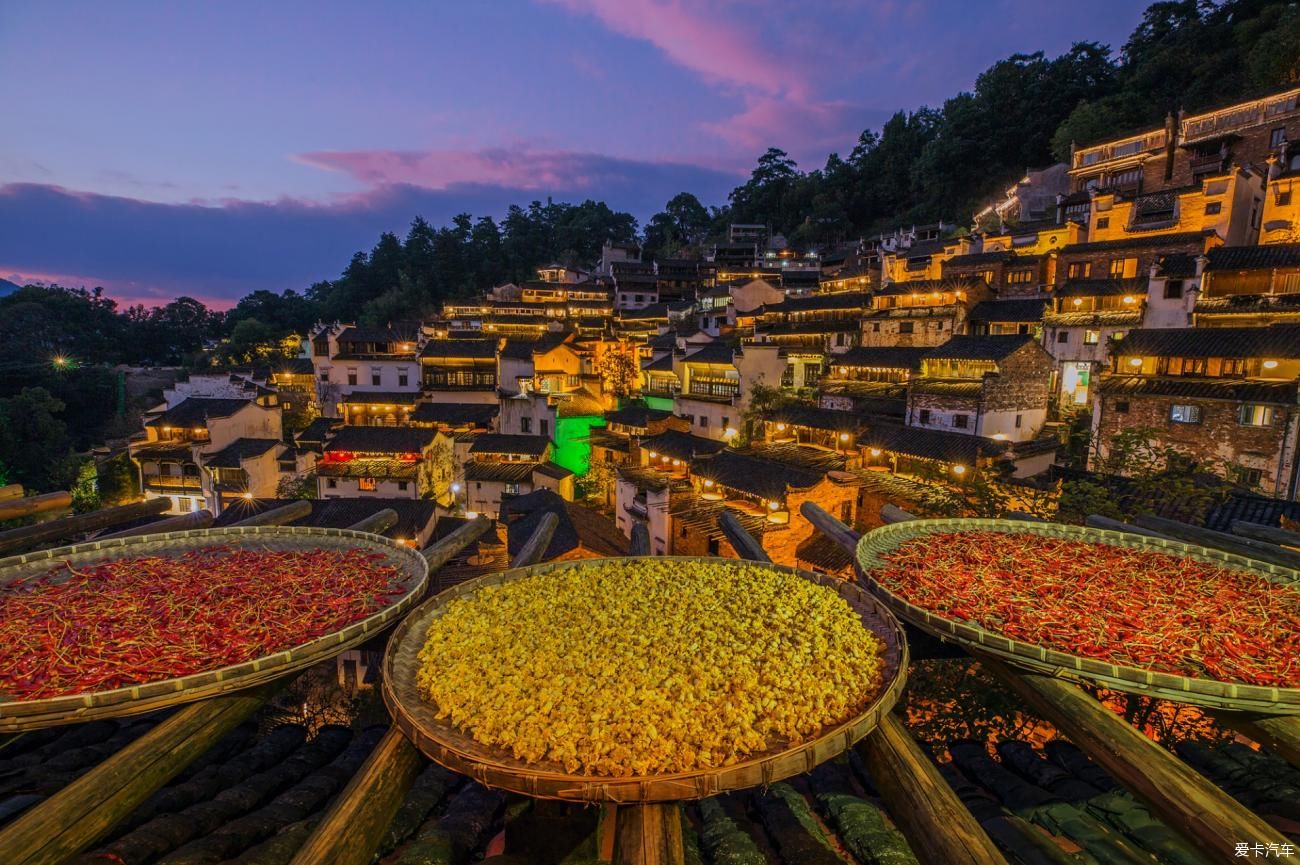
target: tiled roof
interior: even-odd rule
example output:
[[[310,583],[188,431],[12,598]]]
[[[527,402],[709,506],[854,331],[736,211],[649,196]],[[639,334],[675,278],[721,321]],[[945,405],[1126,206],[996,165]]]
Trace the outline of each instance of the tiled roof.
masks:
[[[878,424],[858,438],[858,444],[864,447],[873,447],[901,455],[952,463],[971,465],[980,457],[996,456],[1007,451],[1010,446],[1006,443],[964,434],[897,425]]]
[[[952,337],[948,341],[926,353],[925,359],[988,360],[995,361],[1002,360],[1027,344],[1037,342],[1036,338],[1028,333],[1019,335],[960,335]]]
[[[864,419],[850,412],[832,410],[809,406],[793,405],[776,409],[768,413],[766,420],[834,432],[846,431],[856,433],[866,426]]]
[[[665,419],[671,416],[671,412],[667,411],[652,409],[644,405],[632,404],[615,411],[605,412],[605,418],[608,423],[612,423],[641,428],[647,427],[649,423]]]
[[[498,344],[496,340],[490,339],[447,339],[443,340],[431,340],[425,345],[420,354],[420,358],[433,360],[444,359],[482,359],[495,358]]]
[[[363,458],[340,462],[318,461],[316,465],[316,473],[321,477],[376,478],[391,480],[414,480],[418,477],[419,463],[391,458]]]
[[[542,436],[512,434],[486,433],[476,437],[470,448],[470,453],[506,454],[539,457],[543,455],[550,444],[549,438]]]
[[[337,337],[338,342],[386,343],[393,342],[416,342],[419,334],[419,329],[417,325],[396,325],[389,327],[350,326],[341,331]]]
[[[1148,235],[1066,245],[1059,251],[1063,255],[1098,252],[1121,249],[1135,249],[1164,246],[1178,246],[1201,242],[1215,233],[1212,228],[1201,231],[1174,233],[1161,235]]]
[[[131,448],[130,453],[133,458],[144,460],[180,460],[191,463],[193,452],[193,443],[186,441],[158,441],[156,442],[147,442],[135,447]]]
[[[218,451],[205,454],[202,458],[203,464],[210,468],[240,468],[242,460],[260,456],[273,449],[282,446],[282,442],[278,439],[266,438],[239,438]]]
[[[1145,279],[1138,278],[1130,279],[1102,279],[1079,279],[1069,280],[1055,291],[1056,295],[1062,297],[1093,297],[1131,295],[1146,297]]]
[[[345,404],[380,405],[414,405],[420,394],[416,391],[397,392],[383,391],[354,391],[343,396],[341,401]]]
[[[650,361],[643,364],[641,368],[645,371],[662,372],[673,372],[673,355],[670,353],[658,358]]]
[[[934,292],[944,292],[967,291],[981,287],[987,288],[987,282],[982,278],[974,278],[963,276],[957,276],[936,280],[917,280],[891,283],[876,290],[874,294],[887,296],[891,295],[920,294],[926,294]]]
[[[1300,268],[1300,243],[1279,243],[1253,246],[1224,246],[1209,250],[1206,272],[1229,270],[1250,270],[1280,268]]]
[[[721,341],[716,341],[707,344],[700,348],[686,354],[683,360],[686,363],[704,363],[721,365],[733,363],[733,354],[736,349],[729,343]]]
[[[1173,329],[1142,329],[1130,331],[1119,346],[1117,353],[1128,356],[1300,358],[1300,325],[1275,325],[1268,327],[1187,328]]]
[[[511,483],[519,483],[531,481],[533,471],[536,467],[536,463],[528,462],[486,462],[472,461],[465,464],[464,469],[464,476],[466,481],[481,481]]]
[[[378,453],[419,453],[431,443],[437,432],[428,428],[363,426],[348,425],[339,428],[325,446],[325,452]]]
[[[896,369],[919,370],[922,359],[930,349],[922,347],[855,347],[844,353],[831,356],[829,365],[883,369]]]
[[[206,427],[209,418],[223,418],[232,416],[242,408],[254,404],[251,399],[189,397],[146,422],[145,426],[183,428],[199,428]]]
[[[534,472],[554,479],[561,480],[569,477],[574,476],[574,472],[553,462],[548,461],[535,466]]]
[[[1019,257],[1012,251],[1006,250],[972,253],[954,256],[943,263],[945,267],[958,267],[988,265],[1006,262],[1010,263]]]
[[[1300,502],[1237,494],[1232,494],[1226,501],[1210,509],[1205,520],[1205,527],[1212,530],[1227,532],[1231,530],[1231,523],[1237,520],[1278,527],[1282,517],[1292,520],[1300,521]]]
[[[969,321],[992,322],[1040,322],[1048,305],[1045,300],[1032,299],[1019,299],[988,301],[978,303],[970,311],[967,317]]]
[[[473,425],[488,426],[498,416],[500,409],[498,403],[483,404],[467,403],[418,403],[409,417],[413,423],[445,424],[451,426]]]
[[[961,379],[925,378],[914,378],[909,384],[909,388],[912,393],[945,396],[978,397],[982,391],[983,385],[982,381]]]
[[[1099,389],[1101,393],[1111,395],[1162,396],[1293,405],[1297,402],[1297,382],[1263,381],[1234,378],[1228,379],[1108,375],[1101,378]]]
[[[693,475],[709,480],[728,488],[773,500],[783,498],[789,489],[806,489],[816,485],[825,477],[824,473],[806,468],[760,459],[728,450],[724,450],[711,456],[699,458],[693,461],[691,469]]]
[[[644,438],[640,442],[641,449],[647,452],[651,451],[677,459],[688,460],[698,455],[714,454],[726,448],[726,443],[693,435],[675,430],[668,430],[657,435]]]
[[[301,443],[319,444],[327,440],[332,430],[342,422],[333,418],[317,417],[295,436],[295,440]]]
[[[780,302],[763,306],[761,312],[772,313],[789,313],[793,312],[865,308],[870,303],[870,295],[866,293],[852,292],[840,292],[814,295],[808,297],[788,298]]]
[[[1189,278],[1195,276],[1197,257],[1184,253],[1172,253],[1161,257],[1157,260],[1160,275],[1172,278]]]
[[[1201,293],[1197,297],[1194,309],[1194,313],[1209,313],[1242,314],[1277,311],[1293,314],[1300,309],[1300,294],[1282,294],[1274,295],[1262,294],[1230,295],[1210,298]]]

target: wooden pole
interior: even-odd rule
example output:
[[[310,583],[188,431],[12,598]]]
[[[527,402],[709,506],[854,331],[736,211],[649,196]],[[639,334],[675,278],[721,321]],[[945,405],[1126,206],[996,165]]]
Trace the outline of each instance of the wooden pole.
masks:
[[[0,847],[7,865],[54,865],[65,862],[106,835],[116,824],[230,731],[253,715],[280,685],[277,681],[249,691],[221,695],[183,708],[49,798],[34,806],[0,831]]]
[[[399,516],[393,508],[384,508],[351,526],[350,529],[377,534],[382,534],[397,524]]]
[[[731,544],[740,558],[762,561],[770,561],[759,540],[746,531],[734,514],[725,509],[719,516],[717,522],[718,526]]]
[[[650,555],[651,550],[649,530],[646,524],[638,521],[634,524],[631,535],[629,554],[633,556],[646,556]]]
[[[12,529],[0,533],[0,554],[17,552],[48,541],[57,540],[159,514],[171,507],[167,498],[145,500],[122,506],[104,509],[51,521]]]
[[[1136,517],[1135,522],[1140,526],[1187,543],[1209,547],[1294,569],[1300,569],[1300,553],[1282,548],[1274,544],[1232,535],[1150,515]]]
[[[24,487],[20,484],[9,484],[0,487],[0,500],[8,500],[20,498],[24,497]]]
[[[922,862],[961,865],[1006,865],[1006,860],[901,722],[887,714],[876,729],[864,739],[860,749],[888,811]],[[859,534],[812,502],[804,502],[799,509],[805,518],[851,555],[855,555]],[[892,515],[899,521],[912,518],[909,513],[895,507]]]
[[[1131,726],[1079,688],[1067,682],[1039,674],[1014,671],[999,660],[977,655],[981,664],[1022,698],[1035,712],[1067,736],[1175,830],[1186,834],[1207,851],[1214,851],[1213,861],[1232,862],[1237,843],[1287,844],[1281,833],[1169,752]]]
[[[892,504],[887,503],[881,507],[880,516],[883,522],[888,525],[889,524],[915,519],[916,517],[908,512]]]
[[[959,863],[966,865],[1005,864],[1006,860],[901,722],[891,713],[884,716],[876,730],[865,738],[858,749],[868,768],[872,782],[880,793],[890,816],[894,819],[920,861],[926,863]]]
[[[684,865],[685,858],[680,808],[676,803],[623,806],[618,807],[614,859],[615,865]]]
[[[313,507],[311,501],[305,500],[299,500],[252,515],[234,524],[238,526],[282,526],[304,518],[311,514]]]
[[[1259,541],[1290,547],[1300,548],[1300,533],[1276,527],[1244,521],[1235,520],[1231,524],[1232,534]]]
[[[129,529],[98,536],[95,540],[105,540],[138,536],[150,534],[203,529],[210,527],[214,520],[213,514],[207,508],[187,514],[159,520]]]
[[[1216,719],[1235,730],[1276,752],[1293,765],[1300,769],[1300,716],[1262,716],[1231,712],[1220,712],[1215,714]]]
[[[542,517],[532,533],[511,562],[510,567],[515,568],[526,567],[539,562],[543,560],[559,524],[559,516],[553,512],[546,512]]]
[[[66,491],[59,491],[25,498],[11,499],[0,501],[0,521],[10,520],[45,512],[67,508],[71,506],[72,500],[71,494]]]
[[[1167,536],[1151,530],[1100,515],[1090,514],[1085,519],[1085,525],[1094,528],[1124,532],[1156,538],[1167,539]]]
[[[391,726],[383,738],[332,804],[292,861],[291,865],[315,865],[326,862],[336,865],[369,865],[388,827],[426,761],[424,757],[396,726]],[[480,517],[459,527],[456,531],[422,551],[433,572],[490,529],[493,521]]]

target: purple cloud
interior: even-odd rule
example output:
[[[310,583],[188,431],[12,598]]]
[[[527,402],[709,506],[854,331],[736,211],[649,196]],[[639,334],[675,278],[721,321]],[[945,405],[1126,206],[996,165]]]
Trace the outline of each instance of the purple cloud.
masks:
[[[355,250],[371,248],[381,231],[403,232],[418,214],[438,226],[460,212],[501,217],[510,205],[551,197],[560,202],[598,197],[645,220],[677,192],[691,190],[707,202],[720,203],[738,179],[730,173],[669,163],[638,162],[579,154],[550,154],[532,164],[531,156],[473,157],[496,167],[490,175],[501,183],[470,183],[458,179],[462,174],[433,175],[424,154],[370,157],[359,153],[318,160],[358,176],[369,175],[370,190],[326,204],[287,198],[269,202],[231,200],[174,204],[81,192],[43,184],[0,185],[0,273],[88,287],[100,285],[120,300],[151,305],[185,294],[222,306],[255,289],[304,289],[317,280],[337,277]],[[537,178],[524,183],[522,171],[525,164],[542,165]]]

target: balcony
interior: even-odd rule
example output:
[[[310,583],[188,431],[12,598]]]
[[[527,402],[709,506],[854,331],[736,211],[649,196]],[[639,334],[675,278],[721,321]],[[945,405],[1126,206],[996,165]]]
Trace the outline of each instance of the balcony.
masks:
[[[196,475],[165,475],[154,473],[144,473],[142,477],[142,486],[146,491],[176,493],[202,493],[200,478]]]
[[[1163,128],[1146,133],[1092,147],[1082,148],[1075,152],[1071,170],[1078,171],[1098,166],[1111,161],[1132,157],[1145,152],[1163,148],[1167,142],[1167,133]]]
[[[731,401],[739,394],[740,386],[738,381],[731,379],[708,378],[697,376],[692,378],[686,396],[710,400]]]
[[[1300,88],[1288,92],[1233,106],[1217,111],[1183,119],[1180,130],[1180,142],[1184,144],[1212,138],[1255,126],[1276,122],[1281,118],[1295,113],[1300,106]]]

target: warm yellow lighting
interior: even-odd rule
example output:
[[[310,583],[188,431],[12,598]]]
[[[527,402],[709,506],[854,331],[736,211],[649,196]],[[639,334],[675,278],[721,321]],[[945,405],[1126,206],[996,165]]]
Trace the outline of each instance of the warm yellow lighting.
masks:
[[[1082,298],[1075,298],[1073,301],[1073,305],[1077,307],[1083,304]]]
[[[775,501],[769,501],[768,504],[769,510],[774,511],[779,510],[780,506],[779,502]]]
[[[1133,304],[1135,301],[1134,297],[1130,296],[1123,296],[1123,304]]]
[[[1130,359],[1129,364],[1134,367],[1139,367],[1143,364],[1141,358],[1134,357]]]
[[[784,431],[786,428],[786,424],[782,423],[778,423],[775,428],[779,431]]]
[[[954,465],[952,468],[952,472],[958,476],[964,475],[966,471],[966,467],[962,465]]]
[[[739,433],[734,427],[729,427],[724,430],[724,438],[730,438],[734,437]]]
[[[1279,363],[1277,360],[1264,360],[1261,366],[1265,369],[1274,369],[1278,367]]]
[[[850,437],[848,433],[841,433],[839,436],[840,441],[844,442],[848,441]]]
[[[841,374],[847,374],[848,368],[844,366],[840,366],[839,370]]]
[[[704,480],[704,486],[706,487],[710,487],[714,486],[714,481],[709,479],[705,479],[707,480]]]
[[[252,500],[254,495],[250,492],[245,492],[242,497],[246,500]]]
[[[877,457],[881,456],[882,452],[880,448],[871,448],[869,452],[872,457]]]
[[[1006,434],[1001,433],[997,433],[992,436],[993,439],[999,441],[1005,441],[1007,438]]]
[[[653,451],[649,451],[649,458],[653,459],[657,457],[657,453]]]
[[[672,461],[672,465],[675,466],[680,466],[680,463],[681,464],[679,459],[673,459]]]
[[[476,511],[466,511],[466,517],[471,520],[479,518],[479,513]]]

